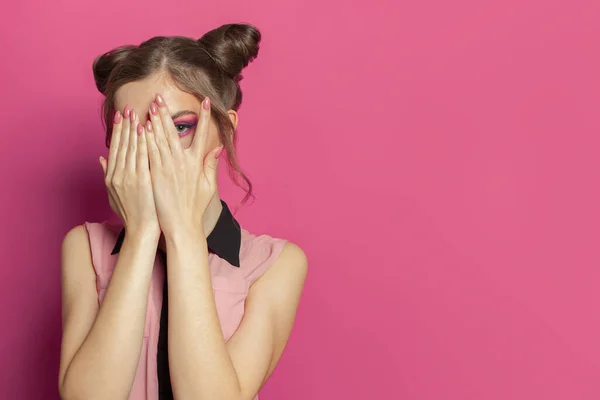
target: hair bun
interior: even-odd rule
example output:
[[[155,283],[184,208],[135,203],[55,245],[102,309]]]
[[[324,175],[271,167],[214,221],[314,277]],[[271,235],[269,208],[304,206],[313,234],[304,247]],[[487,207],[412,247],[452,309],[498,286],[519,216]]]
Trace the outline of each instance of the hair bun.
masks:
[[[115,66],[117,65],[131,53],[136,47],[132,45],[125,45],[114,49],[96,58],[93,63],[93,73],[97,89],[103,94],[105,93],[109,78]]]
[[[238,82],[242,79],[241,71],[252,61],[257,57],[259,50],[259,44],[261,40],[261,35],[259,30],[254,26],[247,24],[225,24],[204,34],[198,41],[220,68],[231,78]]]

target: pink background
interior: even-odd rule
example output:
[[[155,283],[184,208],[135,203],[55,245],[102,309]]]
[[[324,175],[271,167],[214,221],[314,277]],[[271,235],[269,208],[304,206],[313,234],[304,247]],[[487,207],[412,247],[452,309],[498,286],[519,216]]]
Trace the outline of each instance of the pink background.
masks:
[[[225,22],[251,21],[263,31],[264,39],[259,58],[245,71],[244,100],[240,115],[241,162],[256,186],[257,201],[237,214],[247,229],[287,238],[301,245],[309,256],[310,272],[295,329],[279,367],[262,392],[262,399],[445,399],[600,399],[599,167],[600,7],[597,1],[512,0],[334,1],[161,1],[44,1],[3,3],[0,21],[0,65],[1,205],[3,222],[0,276],[0,397],[8,399],[55,399],[60,338],[60,242],[69,228],[84,221],[104,220],[110,216],[97,157],[106,153],[98,109],[100,98],[93,85],[90,63],[96,55],[120,44],[137,43],[159,33],[196,36]],[[242,196],[222,174],[223,197],[233,206]]]

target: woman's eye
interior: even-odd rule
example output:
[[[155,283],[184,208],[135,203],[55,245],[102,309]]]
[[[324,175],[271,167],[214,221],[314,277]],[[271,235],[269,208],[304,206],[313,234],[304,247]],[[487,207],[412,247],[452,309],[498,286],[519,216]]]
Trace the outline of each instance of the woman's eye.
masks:
[[[196,125],[196,123],[174,123],[177,132],[180,137],[185,136],[193,132],[193,129]]]
[[[184,124],[175,124],[175,125],[178,135],[183,136],[187,134],[191,128],[190,125]]]

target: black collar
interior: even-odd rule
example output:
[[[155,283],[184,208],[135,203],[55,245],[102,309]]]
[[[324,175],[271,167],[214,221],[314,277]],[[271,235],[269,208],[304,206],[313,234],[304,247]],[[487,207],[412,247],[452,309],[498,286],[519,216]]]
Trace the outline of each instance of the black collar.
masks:
[[[221,200],[223,208],[218,220],[213,230],[207,238],[207,244],[210,251],[239,269],[240,265],[239,255],[241,244],[241,229],[239,224],[230,211],[226,203]],[[125,235],[125,228],[122,228],[117,238],[116,243],[110,255],[116,254],[120,251]]]

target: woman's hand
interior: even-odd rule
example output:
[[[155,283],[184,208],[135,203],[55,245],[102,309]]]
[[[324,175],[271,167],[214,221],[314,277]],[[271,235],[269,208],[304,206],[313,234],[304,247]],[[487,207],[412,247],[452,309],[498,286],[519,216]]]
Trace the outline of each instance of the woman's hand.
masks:
[[[210,119],[210,101],[207,96],[203,101],[199,124],[191,145],[188,149],[183,148],[167,105],[162,97],[158,94],[149,109],[150,120],[146,124],[147,141],[153,190],[159,223],[162,231],[167,235],[173,234],[176,229],[188,229],[200,235],[204,235],[202,221],[204,212],[217,190],[217,171],[218,159],[223,146],[218,146],[205,155]]]
[[[146,137],[138,133],[143,132],[143,126],[139,125],[139,121],[137,113],[126,106],[122,115],[118,110],[115,114],[108,161],[100,156],[100,163],[104,172],[104,178],[111,208],[123,222],[127,230],[153,230],[160,235],[160,228],[158,222],[152,189],[149,167]]]

